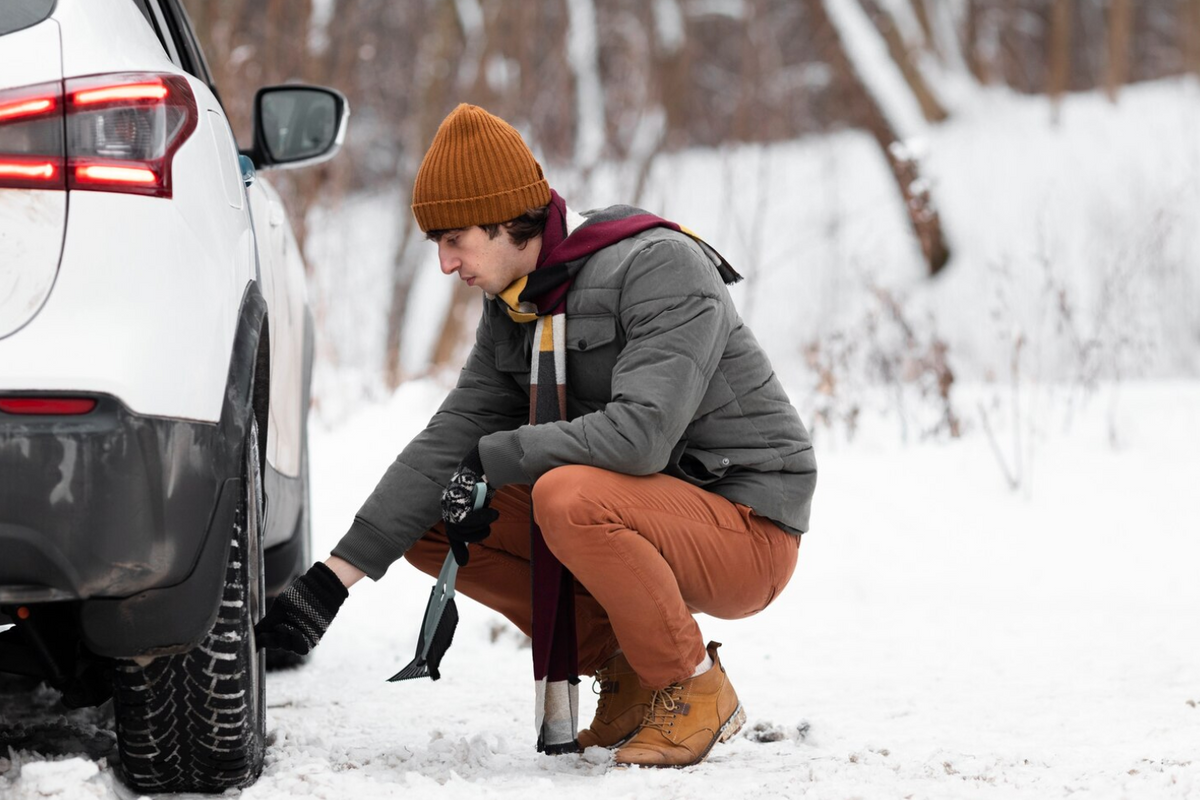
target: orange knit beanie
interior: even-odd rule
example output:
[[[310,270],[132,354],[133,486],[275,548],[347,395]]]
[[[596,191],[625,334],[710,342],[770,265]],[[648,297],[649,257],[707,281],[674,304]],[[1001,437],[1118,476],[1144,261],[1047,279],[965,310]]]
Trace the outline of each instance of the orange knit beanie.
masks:
[[[453,229],[506,222],[530,210],[550,203],[550,189],[540,166],[518,132],[505,121],[476,106],[461,103],[441,124],[418,170],[413,191],[412,211],[422,231]]]

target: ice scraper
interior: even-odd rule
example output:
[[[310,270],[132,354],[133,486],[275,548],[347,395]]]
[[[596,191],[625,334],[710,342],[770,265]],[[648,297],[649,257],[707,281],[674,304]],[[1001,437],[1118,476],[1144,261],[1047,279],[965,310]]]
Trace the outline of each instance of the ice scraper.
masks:
[[[454,600],[456,575],[458,570],[458,564],[451,551],[447,555],[427,605],[414,660],[387,680],[391,682],[429,676],[433,681],[440,678],[439,666],[443,656],[451,644],[454,632],[458,622],[458,613]],[[482,508],[487,491],[486,482],[478,481],[473,488],[473,510]]]

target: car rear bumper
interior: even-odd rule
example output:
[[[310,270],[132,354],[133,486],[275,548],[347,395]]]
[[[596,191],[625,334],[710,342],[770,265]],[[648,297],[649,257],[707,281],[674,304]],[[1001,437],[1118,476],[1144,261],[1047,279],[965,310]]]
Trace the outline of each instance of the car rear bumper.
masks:
[[[84,599],[96,597],[126,597],[143,590],[173,585],[183,580],[195,568],[230,463],[217,425],[134,415],[114,397],[101,396],[91,413],[75,416],[30,416],[0,413],[0,553],[0,602],[31,602],[37,599]]]

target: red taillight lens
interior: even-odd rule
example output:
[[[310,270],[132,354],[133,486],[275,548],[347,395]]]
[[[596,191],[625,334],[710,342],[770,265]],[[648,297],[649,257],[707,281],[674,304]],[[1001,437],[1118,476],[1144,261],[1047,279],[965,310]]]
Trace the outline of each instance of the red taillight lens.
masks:
[[[79,415],[88,413],[96,407],[96,400],[88,398],[9,397],[0,399],[0,412],[23,415]]]
[[[198,115],[195,99],[187,80],[173,75],[124,74],[95,76],[70,80],[65,83],[69,188],[134,193],[165,197],[171,196],[171,168],[174,154],[196,127]]]
[[[19,118],[39,116],[53,111],[57,104],[57,98],[32,98],[34,99],[10,101],[6,103],[0,103],[0,121],[10,122]]]
[[[160,101],[166,98],[170,92],[160,79],[153,82],[113,86],[94,89],[77,91],[73,97],[74,103],[78,106],[100,103],[145,100]]]
[[[124,184],[151,185],[155,184],[158,178],[155,172],[139,166],[117,166],[92,165],[75,167],[74,182],[84,187],[88,184]]]
[[[0,188],[73,189],[120,192],[171,197],[171,171],[174,154],[198,125],[197,102],[186,79],[173,75],[126,73],[94,76],[0,92]]]
[[[0,188],[66,189],[63,111],[61,83],[55,82],[10,90],[0,91]]]

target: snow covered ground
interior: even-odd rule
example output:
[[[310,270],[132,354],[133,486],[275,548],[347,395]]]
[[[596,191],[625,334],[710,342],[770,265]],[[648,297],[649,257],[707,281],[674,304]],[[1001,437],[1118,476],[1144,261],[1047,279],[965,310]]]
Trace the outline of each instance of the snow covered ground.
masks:
[[[705,634],[725,643],[723,659],[749,714],[748,729],[698,767],[682,771],[614,770],[607,751],[552,758],[533,752],[529,650],[505,621],[464,598],[459,629],[440,682],[384,682],[412,653],[430,580],[402,562],[381,583],[359,585],[306,668],[269,676],[269,747],[263,779],[239,795],[247,800],[310,796],[326,798],[422,797],[811,798],[1200,797],[1200,580],[1196,488],[1200,483],[1200,382],[1124,385],[1114,404],[1097,396],[1065,431],[1047,425],[1021,491],[1009,491],[985,436],[978,431],[958,441],[900,445],[893,420],[869,420],[854,444],[818,440],[820,475],[813,520],[792,585],[764,614],[737,623],[703,619]],[[0,753],[0,796],[5,799],[131,797],[114,775],[111,718],[101,709],[62,714],[53,692],[19,693],[11,682],[0,697],[0,729],[13,749]],[[334,427],[313,430],[314,531],[318,553],[327,553],[395,454],[436,407],[444,388],[427,381],[407,384],[386,403],[363,408]],[[595,704],[584,683],[585,720]]]

